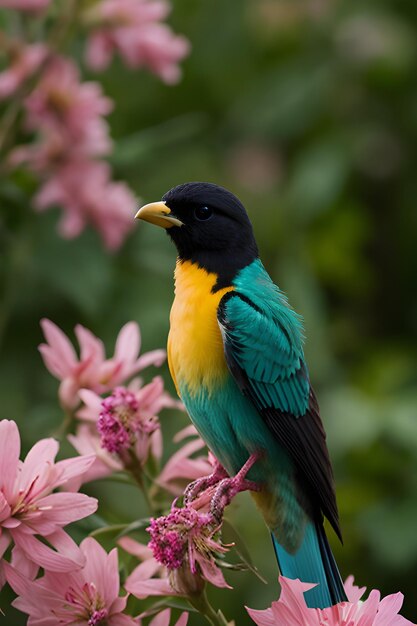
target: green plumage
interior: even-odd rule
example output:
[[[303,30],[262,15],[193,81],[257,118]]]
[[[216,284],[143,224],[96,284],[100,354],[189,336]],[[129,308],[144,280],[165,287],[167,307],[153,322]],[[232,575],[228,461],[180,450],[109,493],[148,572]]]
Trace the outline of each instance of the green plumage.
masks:
[[[286,297],[271,280],[260,261],[256,260],[236,274],[233,284],[234,289],[223,297],[219,306],[218,315],[229,372],[214,390],[202,387],[198,394],[191,394],[182,380],[178,380],[181,396],[194,423],[213,453],[232,475],[238,471],[250,455],[261,450],[265,453],[252,469],[248,477],[263,484],[263,495],[255,497],[273,534],[282,573],[293,576],[297,571],[300,578],[308,582],[320,581],[321,585],[305,594],[311,606],[325,606],[331,604],[333,599],[327,588],[326,574],[322,561],[317,533],[321,532],[323,510],[338,530],[337,516],[330,465],[318,415],[309,415],[312,395],[303,353],[303,334],[301,318],[289,307]],[[307,447],[300,440],[304,421],[313,446]],[[342,590],[336,599],[344,599]],[[292,449],[298,442],[299,450]]]

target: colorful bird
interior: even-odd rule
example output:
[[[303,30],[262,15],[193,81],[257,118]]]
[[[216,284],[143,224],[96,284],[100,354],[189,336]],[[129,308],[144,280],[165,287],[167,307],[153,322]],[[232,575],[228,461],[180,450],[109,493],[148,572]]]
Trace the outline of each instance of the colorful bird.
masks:
[[[250,488],[271,532],[280,570],[284,577],[320,584],[304,594],[308,606],[323,608],[347,600],[343,585],[323,527],[324,515],[341,539],[333,476],[325,435],[304,357],[302,319],[289,305],[285,294],[274,284],[260,261],[251,223],[243,205],[231,192],[214,184],[196,182],[179,185],[165,194],[161,202],[147,204],[138,211],[136,217],[165,228],[179,252],[175,272],[175,297],[171,312],[168,345],[168,362],[173,380],[195,426],[221,465],[211,478],[217,482],[224,468],[232,478],[224,486],[233,489]]]

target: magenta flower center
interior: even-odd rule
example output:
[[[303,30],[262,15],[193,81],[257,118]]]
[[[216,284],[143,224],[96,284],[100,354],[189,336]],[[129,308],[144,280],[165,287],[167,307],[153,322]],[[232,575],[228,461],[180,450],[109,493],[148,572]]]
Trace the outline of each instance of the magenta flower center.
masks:
[[[95,610],[88,621],[88,626],[96,626],[103,623],[103,619],[104,620],[108,617],[108,613],[107,609],[102,609],[100,610]]]
[[[102,402],[102,410],[97,423],[97,427],[101,437],[101,446],[110,452],[119,453],[127,449],[136,442],[136,433],[139,428],[139,404],[136,397],[133,393],[122,387],[117,387],[109,397],[105,398]]]
[[[211,532],[211,526],[212,518],[210,514],[201,514],[191,507],[184,508],[175,508],[166,516],[151,519],[151,524],[147,529],[151,536],[151,539],[148,545],[152,550],[156,560],[171,570],[180,568],[183,564],[192,544],[201,548],[205,545],[205,541]]]
[[[108,611],[103,600],[98,592],[94,583],[86,583],[81,587],[70,586],[65,595],[65,600],[68,604],[66,605],[65,610],[81,621],[87,621],[88,626],[96,626],[103,625],[108,616]]]

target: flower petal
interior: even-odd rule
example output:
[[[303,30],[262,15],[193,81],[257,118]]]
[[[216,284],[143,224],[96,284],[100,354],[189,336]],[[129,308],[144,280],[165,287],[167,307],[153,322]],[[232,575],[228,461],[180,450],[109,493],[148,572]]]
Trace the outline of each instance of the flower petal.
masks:
[[[2,420],[0,423],[0,491],[2,491],[6,499],[10,502],[12,497],[18,470],[20,451],[20,437],[17,425],[14,421]]]
[[[25,576],[31,580],[35,579],[39,569],[39,566],[32,561],[26,557],[25,553],[17,546],[15,545],[12,551],[11,562],[12,566]]]
[[[91,331],[79,324],[75,328],[75,333],[80,346],[80,351],[81,361],[86,361],[90,359],[101,363],[105,358],[104,343],[94,335]]]
[[[20,597],[13,602],[13,606],[24,612],[31,614],[33,616],[41,616],[40,607],[45,603],[52,608],[62,601],[60,597],[52,591],[45,589],[41,584],[26,577],[10,564],[5,561],[4,566],[7,581],[12,588]]]
[[[81,389],[78,394],[85,406],[78,410],[76,416],[80,419],[96,423],[99,417],[102,408],[102,399],[99,395],[92,391],[88,389]]]
[[[11,508],[6,499],[2,491],[0,491],[0,525],[6,521],[10,516],[11,510]]]
[[[133,364],[130,372],[130,376],[137,373],[142,370],[152,365],[159,367],[165,362],[166,358],[166,351],[161,349],[148,352],[139,357],[135,364]]]
[[[135,556],[140,560],[148,560],[153,558],[153,553],[151,549],[146,545],[140,543],[127,536],[123,536],[125,537],[120,538],[117,543],[127,552]]]
[[[107,621],[109,626],[138,626],[138,620],[126,614],[119,613],[111,616]]]
[[[197,560],[201,568],[203,577],[209,582],[215,586],[220,588],[224,588],[233,589],[226,581],[220,568],[211,560],[201,557],[197,556],[196,560]]]
[[[176,623],[176,626],[187,626],[189,615],[189,613],[185,611],[184,611],[179,618]]]
[[[54,483],[54,487],[65,485],[68,480],[81,476],[87,472],[92,466],[96,458],[94,454],[90,454],[69,458],[58,462],[55,466],[57,477]]]
[[[77,356],[73,345],[63,331],[55,324],[51,320],[44,318],[40,322],[45,338],[49,345],[45,344],[40,344],[39,349],[44,359],[45,364],[52,374],[61,379],[69,375],[77,364]]]
[[[378,613],[374,622],[374,626],[413,626],[412,622],[399,615],[398,614],[403,604],[404,596],[402,593],[398,592],[397,594],[392,594],[382,599],[379,605]]]
[[[57,492],[40,499],[37,504],[38,510],[42,512],[43,516],[47,522],[51,522],[55,525],[63,526],[75,521],[82,519],[92,514],[97,510],[98,502],[96,499],[81,493],[63,492]]]
[[[272,609],[270,608],[263,610],[257,610],[245,607],[248,613],[254,622],[259,626],[276,626],[278,622],[276,622]]]
[[[346,580],[344,584],[345,591],[348,598],[349,602],[353,603],[357,603],[362,597],[366,590],[366,587],[359,588],[358,586],[354,585],[354,578],[351,574]]]
[[[117,549],[115,548],[108,554],[95,539],[88,537],[81,542],[80,547],[86,558],[86,563],[83,571],[86,580],[94,581],[105,602],[106,606],[110,606],[118,596],[120,583],[119,579]]]
[[[169,596],[180,595],[172,589],[167,578],[149,578],[148,580],[144,580],[140,569],[138,573],[138,569],[145,565],[145,562],[137,567],[127,579],[124,586],[127,591],[139,599],[143,599],[152,596]]]
[[[133,321],[127,323],[121,328],[116,341],[115,350],[113,359],[117,361],[121,361],[131,366],[137,358],[140,350],[141,340],[139,325]]]
[[[84,565],[85,559],[75,542],[63,531],[62,532],[66,539],[56,531],[45,538],[60,551],[54,550],[37,539],[32,535],[23,532],[18,528],[10,531],[16,545],[20,547],[27,557],[45,569],[57,572],[69,572],[81,567]]]
[[[36,478],[39,484],[39,476],[45,474],[45,470],[49,471],[54,462],[57,453],[59,449],[59,444],[55,439],[47,438],[36,442],[27,455],[22,465],[20,480],[20,489],[27,490]],[[35,490],[37,491],[40,486],[36,483]]]
[[[171,614],[171,610],[172,609],[168,608],[158,613],[151,621],[149,625],[150,626],[169,626]]]

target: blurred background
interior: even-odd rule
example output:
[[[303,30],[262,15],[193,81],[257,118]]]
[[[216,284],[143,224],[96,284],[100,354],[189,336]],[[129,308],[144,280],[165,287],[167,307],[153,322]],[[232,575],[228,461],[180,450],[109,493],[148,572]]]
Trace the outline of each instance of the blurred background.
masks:
[[[417,389],[416,385],[417,325],[417,3],[413,0],[215,0],[175,0],[170,24],[190,40],[192,52],[183,64],[184,76],[179,84],[170,88],[146,73],[132,73],[118,60],[100,77],[105,91],[117,104],[109,119],[116,148],[110,158],[116,179],[127,181],[143,203],[158,199],[172,186],[190,180],[212,181],[229,188],[241,198],[252,219],[264,265],[305,319],[307,355],[312,381],[317,391],[335,470],[344,546],[328,531],[343,577],[353,573],[357,584],[380,589],[383,595],[401,590],[405,594],[404,617],[417,619]],[[26,448],[53,431],[61,420],[56,401],[57,383],[44,368],[36,347],[42,339],[38,320],[50,317],[73,338],[73,327],[80,322],[104,339],[111,354],[118,329],[129,319],[140,322],[145,350],[165,346],[173,287],[174,250],[164,233],[146,224],[138,224],[122,248],[112,255],[105,250],[96,232],[90,229],[71,242],[55,234],[59,209],[38,215],[29,206],[35,181],[21,172],[0,183],[0,228],[12,234],[12,245],[0,244],[1,309],[0,314],[0,418],[15,419],[19,423]],[[242,605],[263,609],[279,594],[269,536],[249,497],[240,495],[230,512],[268,586],[246,573],[230,574],[234,592],[215,590],[212,602],[239,625],[251,623]],[[119,516],[128,521],[140,513],[140,501],[133,512],[130,488],[95,483],[86,490],[102,498],[102,515],[106,516],[106,502],[118,501]],[[168,437],[186,423],[186,417],[174,412],[161,417]],[[24,624],[24,615],[15,613],[12,624]],[[174,390],[165,369],[167,385]]]

